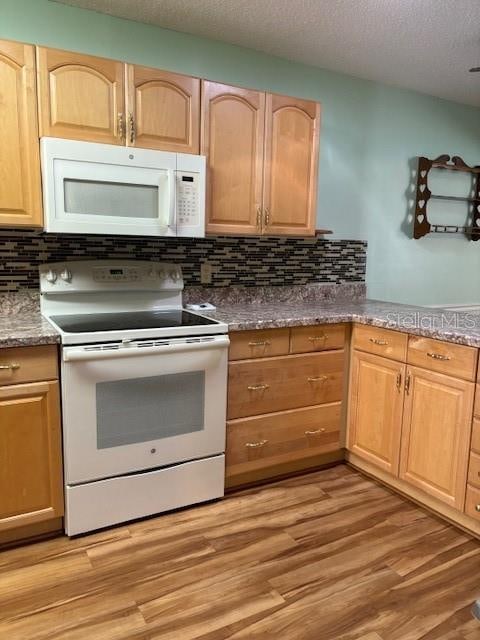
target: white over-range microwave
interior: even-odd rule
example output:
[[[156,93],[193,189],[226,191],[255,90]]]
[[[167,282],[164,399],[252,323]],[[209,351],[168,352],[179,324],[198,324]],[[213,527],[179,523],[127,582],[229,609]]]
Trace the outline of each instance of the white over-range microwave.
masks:
[[[203,237],[205,233],[205,186],[206,164],[204,156],[166,152],[44,137],[41,141],[41,152],[45,223],[45,231],[59,233],[101,234],[185,237]]]

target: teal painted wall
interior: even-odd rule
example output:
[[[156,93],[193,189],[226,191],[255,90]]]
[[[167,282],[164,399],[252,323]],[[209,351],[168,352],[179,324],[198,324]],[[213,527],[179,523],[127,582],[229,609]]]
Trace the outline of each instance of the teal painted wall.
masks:
[[[480,110],[288,61],[234,46],[57,4],[46,0],[0,0],[0,37],[20,40],[117,58],[240,85],[321,100],[323,107],[320,156],[318,226],[334,229],[336,238],[365,239],[369,241],[367,280],[369,297],[421,304],[465,303],[480,302],[480,243],[472,243],[461,237],[430,236],[420,241],[412,241],[407,234],[408,188],[413,158],[418,155],[432,157],[445,153],[461,155],[468,163],[480,164]],[[453,214],[460,225],[464,215],[460,212]]]

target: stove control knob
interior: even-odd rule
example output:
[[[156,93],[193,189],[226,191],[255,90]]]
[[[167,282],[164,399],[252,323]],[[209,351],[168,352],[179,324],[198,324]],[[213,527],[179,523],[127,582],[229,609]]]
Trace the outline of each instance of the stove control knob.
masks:
[[[164,269],[160,269],[158,272],[159,278],[163,280],[166,279],[167,275],[167,274]]]
[[[57,278],[57,273],[51,269],[46,273],[45,278],[49,283],[53,284],[56,282]]]
[[[170,278],[174,281],[178,280],[178,272],[175,270],[171,270],[169,274]]]
[[[61,272],[60,277],[60,278],[66,282],[71,282],[72,278],[72,274],[70,270],[66,268]]]
[[[154,279],[157,277],[157,273],[154,268],[151,268],[148,274],[149,278]]]

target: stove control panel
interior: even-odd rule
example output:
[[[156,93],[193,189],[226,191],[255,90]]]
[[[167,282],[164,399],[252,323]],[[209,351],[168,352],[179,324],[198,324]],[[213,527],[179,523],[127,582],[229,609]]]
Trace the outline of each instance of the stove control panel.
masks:
[[[133,282],[138,281],[143,277],[140,269],[136,267],[125,267],[117,266],[115,267],[97,267],[93,269],[93,280],[96,282]]]
[[[158,262],[138,261],[96,260],[47,264],[40,267],[40,285],[41,293],[73,293],[111,291],[155,291],[170,290],[181,291],[183,287],[183,280],[181,267],[175,264]]]

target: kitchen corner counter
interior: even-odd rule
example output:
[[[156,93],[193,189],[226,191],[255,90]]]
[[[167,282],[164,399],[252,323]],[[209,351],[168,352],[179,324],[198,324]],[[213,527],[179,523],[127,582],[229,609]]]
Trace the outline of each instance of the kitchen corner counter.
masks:
[[[60,342],[60,336],[50,323],[44,319],[39,310],[39,293],[26,291],[25,292],[0,295],[0,348],[41,345],[48,344],[55,344]]]
[[[208,315],[213,318],[228,323],[230,331],[261,329],[352,322],[396,330],[403,332],[470,346],[480,347],[480,313],[455,312],[445,309],[420,307],[369,300],[354,301],[347,299],[339,299],[335,301],[296,301],[291,303],[260,302],[240,304],[218,304],[216,312]]]

